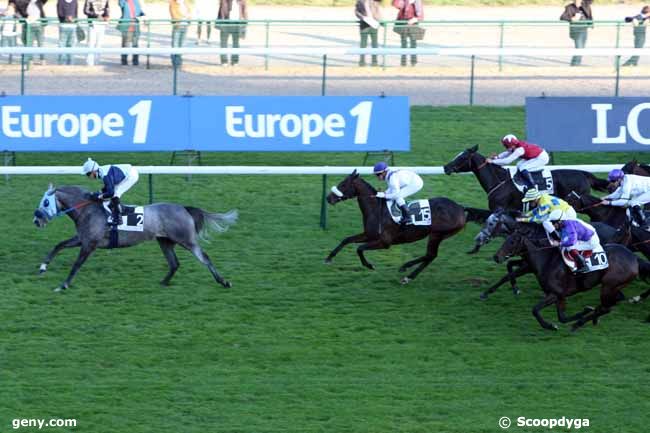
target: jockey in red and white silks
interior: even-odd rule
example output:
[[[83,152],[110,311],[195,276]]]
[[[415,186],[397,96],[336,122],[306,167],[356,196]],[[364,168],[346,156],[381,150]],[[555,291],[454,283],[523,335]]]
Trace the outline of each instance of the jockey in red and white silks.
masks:
[[[394,200],[397,204],[402,212],[402,224],[408,222],[408,207],[407,209],[405,198],[414,194],[421,190],[423,186],[423,179],[416,173],[409,170],[390,170],[388,166],[385,162],[378,162],[373,169],[373,173],[381,180],[385,180],[388,185],[388,189],[384,192],[378,192],[376,196],[388,200]]]
[[[507,165],[518,159],[522,159],[517,164],[517,169],[521,174],[529,189],[535,187],[534,181],[530,172],[542,170],[549,161],[549,155],[545,150],[538,146],[518,139],[511,133],[503,137],[501,141],[506,150],[495,157],[487,160],[490,163],[501,165]]]

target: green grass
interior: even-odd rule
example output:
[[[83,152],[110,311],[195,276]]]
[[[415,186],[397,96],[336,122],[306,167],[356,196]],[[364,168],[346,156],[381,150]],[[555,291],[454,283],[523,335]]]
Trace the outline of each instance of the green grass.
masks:
[[[500,416],[589,418],[593,427],[579,431],[645,433],[650,403],[646,400],[649,346],[646,305],[621,304],[596,327],[588,326],[573,335],[566,327],[555,333],[542,330],[529,312],[541,294],[533,277],[521,279],[522,294],[515,298],[506,287],[484,303],[478,293],[504,272],[489,259],[500,242],[488,246],[477,256],[465,255],[479,227],[470,224],[463,233],[443,243],[439,258],[409,286],[399,286],[398,265],[424,252],[424,242],[367,254],[378,270],[371,272],[360,266],[353,247],[345,248],[329,267],[322,260],[341,238],[360,231],[360,214],[354,201],[330,208],[328,231],[318,228],[321,184],[319,176],[194,176],[190,183],[180,176],[155,176],[155,199],[182,203],[216,211],[239,208],[241,221],[226,234],[216,235],[205,247],[220,271],[235,284],[230,291],[217,286],[203,267],[184,251],[179,251],[181,267],[169,288],[158,286],[167,266],[156,244],[146,244],[127,250],[97,252],[84,266],[69,291],[61,296],[50,291],[66,277],[77,251],[63,251],[43,277],[36,274],[41,259],[56,242],[74,232],[70,221],[61,218],[40,232],[31,225],[31,214],[50,179],[33,176],[0,180],[1,223],[0,278],[2,289],[0,344],[0,431],[10,431],[12,418],[77,418],[76,432],[374,432],[494,433]],[[480,143],[484,152],[498,150],[498,138],[508,132],[523,134],[523,108],[416,108],[412,112],[412,152],[397,155],[398,164],[436,165],[446,162],[466,145]],[[204,154],[205,164],[348,165],[361,163],[362,154],[227,154]],[[486,197],[471,176],[427,177],[423,196],[446,195],[465,205],[485,207]],[[19,164],[80,164],[85,154],[19,154]],[[96,155],[102,163],[124,161],[140,164],[167,164],[169,154]],[[558,155],[559,163],[621,162],[632,154]],[[569,312],[597,302],[597,291],[570,298]],[[129,202],[146,202],[147,190],[144,178],[129,195]],[[97,185],[79,176],[52,178],[59,184]],[[512,432],[540,432],[548,429],[511,427]],[[644,286],[638,282],[625,291],[630,297]],[[544,315],[556,322],[553,309]]]

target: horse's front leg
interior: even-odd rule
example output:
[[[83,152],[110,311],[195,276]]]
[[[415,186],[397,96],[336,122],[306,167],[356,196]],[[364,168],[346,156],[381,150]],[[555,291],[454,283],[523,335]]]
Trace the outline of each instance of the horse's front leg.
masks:
[[[390,247],[390,244],[386,244],[381,240],[375,240],[370,242],[369,242],[359,246],[357,249],[357,253],[361,261],[362,265],[366,267],[371,270],[375,269],[373,265],[366,260],[364,255],[364,251],[369,250],[382,249],[386,249]]]
[[[71,238],[58,243],[48,254],[41,264],[39,269],[39,273],[43,274],[47,271],[47,267],[56,255],[62,250],[66,248],[77,247],[81,245],[78,235],[76,235]]]
[[[510,260],[507,264],[508,273],[492,286],[486,290],[480,295],[480,299],[484,300],[488,299],[488,296],[496,291],[496,289],[506,282],[510,281],[514,295],[521,293],[516,285],[516,278],[517,278],[529,272],[528,265],[524,260]],[[514,269],[515,266],[520,266],[516,269]]]
[[[586,315],[594,311],[594,308],[589,306],[586,307],[580,312],[568,317],[566,315],[566,299],[562,297],[556,304],[558,319],[561,323],[567,323],[582,319]]]
[[[546,321],[541,315],[540,311],[544,308],[557,302],[558,300],[557,296],[551,292],[545,296],[540,302],[533,307],[532,313],[535,317],[540,325],[545,329],[552,330],[556,330],[559,328],[553,324]]]
[[[331,263],[332,259],[339,253],[342,248],[351,243],[367,242],[368,238],[365,232],[356,235],[350,236],[342,240],[336,248],[332,250],[325,260],[326,265],[327,264]]]
[[[67,289],[70,285],[72,280],[81,267],[87,259],[97,248],[97,243],[82,245],[78,257],[73,266],[68,276],[64,282],[58,287],[53,291],[58,292]]]

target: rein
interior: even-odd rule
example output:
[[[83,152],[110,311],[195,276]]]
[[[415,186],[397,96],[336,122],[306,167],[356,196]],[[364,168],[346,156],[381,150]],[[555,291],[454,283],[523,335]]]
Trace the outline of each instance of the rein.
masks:
[[[601,206],[603,205],[602,202],[597,202],[597,203],[587,206],[584,207],[580,209],[576,209],[577,212],[582,212],[586,210]]]
[[[509,179],[505,179],[492,188],[486,193],[488,197],[506,183]],[[486,157],[482,163],[477,165],[476,170],[477,172],[488,165],[488,161]],[[470,170],[472,170],[472,158],[470,158],[468,164]],[[498,180],[498,175],[497,178]]]
[[[58,212],[55,216],[56,217],[65,215],[75,210],[78,210],[92,203],[93,203],[93,201],[87,200],[80,202],[73,206],[67,209]]]

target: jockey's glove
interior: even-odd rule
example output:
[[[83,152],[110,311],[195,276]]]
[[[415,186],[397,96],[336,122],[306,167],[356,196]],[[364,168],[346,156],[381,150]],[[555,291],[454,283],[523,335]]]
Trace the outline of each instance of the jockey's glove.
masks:
[[[376,197],[379,198],[385,198],[385,192],[380,192],[382,191],[378,192],[377,191]]]
[[[96,192],[91,194],[91,200],[98,201],[102,201],[103,197],[102,193],[98,192]]]

